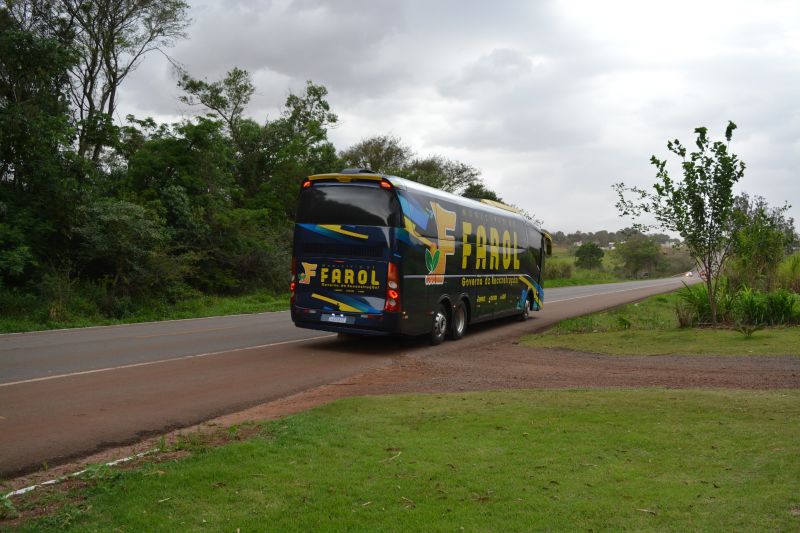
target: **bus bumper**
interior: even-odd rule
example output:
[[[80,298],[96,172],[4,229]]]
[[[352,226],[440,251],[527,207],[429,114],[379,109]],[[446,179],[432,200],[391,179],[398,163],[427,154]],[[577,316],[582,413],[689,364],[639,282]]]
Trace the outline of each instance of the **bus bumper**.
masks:
[[[330,321],[331,314],[315,310],[293,307],[291,311],[292,320],[297,327],[340,333],[345,333],[357,335],[382,336],[395,334],[400,332],[400,313],[385,313],[374,315],[367,315],[343,313],[334,313],[335,317],[347,319],[347,323],[338,323]]]

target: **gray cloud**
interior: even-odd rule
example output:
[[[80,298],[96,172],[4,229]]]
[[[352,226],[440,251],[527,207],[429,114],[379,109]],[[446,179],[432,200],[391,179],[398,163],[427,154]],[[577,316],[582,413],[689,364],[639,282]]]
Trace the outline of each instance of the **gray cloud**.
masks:
[[[776,204],[787,200],[797,206],[791,213],[800,220],[800,192],[796,170],[800,164],[800,114],[795,103],[800,87],[798,24],[800,9],[792,0],[747,4],[674,2],[666,6],[635,2],[534,2],[408,1],[240,0],[222,3],[195,0],[189,37],[168,52],[195,76],[217,79],[235,65],[251,71],[258,90],[247,112],[259,122],[277,113],[290,90],[300,91],[308,78],[329,88],[329,100],[342,122],[330,135],[340,149],[368,135],[394,132],[421,154],[438,153],[476,165],[500,195],[542,217],[549,228],[569,230],[617,229],[629,223],[616,217],[610,185],[621,180],[646,187],[655,175],[648,162],[651,154],[667,156],[666,140],[677,137],[691,144],[694,126],[705,125],[719,139],[729,118],[739,123],[733,149],[749,164],[741,190],[763,195]],[[174,119],[191,112],[176,102],[178,92],[169,62],[151,55],[124,87],[123,102],[128,110]]]

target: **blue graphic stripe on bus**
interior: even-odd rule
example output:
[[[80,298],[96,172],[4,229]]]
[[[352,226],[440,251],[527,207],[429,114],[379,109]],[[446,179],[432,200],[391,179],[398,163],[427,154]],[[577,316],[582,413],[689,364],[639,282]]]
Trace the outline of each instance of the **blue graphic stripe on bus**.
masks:
[[[325,225],[301,223],[297,225],[298,230],[326,237],[326,238],[345,243],[353,243],[373,245],[382,244],[388,242],[388,228],[365,226],[333,225]]]
[[[398,196],[404,216],[408,218],[418,227],[423,228],[427,228],[429,221],[432,217],[431,211],[421,206],[411,197],[399,192]]]
[[[527,301],[528,289],[524,287],[521,291],[521,294],[518,302],[516,307],[518,310],[522,310]]]
[[[356,309],[361,313],[370,314],[376,314],[381,313],[383,309],[378,309],[371,304],[368,300],[372,300],[375,305],[381,305],[384,299],[376,298],[371,298],[351,296],[331,291],[323,290],[318,290],[319,293],[326,297],[339,302]],[[339,307],[335,307],[332,305],[324,305],[322,309],[332,311],[340,311]]]
[[[354,240],[354,238],[348,235],[331,230],[320,225],[314,224],[297,224],[304,229],[324,236],[332,239],[344,242],[350,242]]]

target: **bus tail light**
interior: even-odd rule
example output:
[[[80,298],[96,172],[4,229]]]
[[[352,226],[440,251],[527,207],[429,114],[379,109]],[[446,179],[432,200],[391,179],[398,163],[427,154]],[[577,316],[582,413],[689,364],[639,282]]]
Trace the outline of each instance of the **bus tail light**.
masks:
[[[401,308],[401,304],[399,288],[399,275],[396,263],[388,262],[386,297],[384,311],[389,312],[399,312]]]
[[[291,294],[290,297],[290,303],[294,303],[295,293],[297,283],[296,268],[296,260],[294,256],[292,256],[291,261],[291,280],[289,286]]]

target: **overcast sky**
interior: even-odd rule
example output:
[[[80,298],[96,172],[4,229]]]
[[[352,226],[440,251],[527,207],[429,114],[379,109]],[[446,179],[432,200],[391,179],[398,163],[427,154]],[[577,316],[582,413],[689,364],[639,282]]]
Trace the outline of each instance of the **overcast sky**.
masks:
[[[257,91],[246,113],[260,122],[276,117],[289,91],[301,92],[307,79],[328,87],[329,102],[341,121],[328,135],[340,151],[367,136],[396,134],[420,155],[439,154],[479,167],[485,182],[503,198],[532,212],[552,231],[619,229],[630,223],[618,217],[611,185],[618,181],[648,187],[655,179],[649,156],[667,157],[666,140],[677,138],[692,146],[694,127],[707,125],[713,138],[722,140],[728,119],[739,124],[731,147],[748,166],[739,190],[764,196],[772,205],[794,204],[790,214],[800,221],[800,1],[675,1],[654,3],[637,1],[540,1],[254,0],[192,0],[190,35],[167,52],[195,77],[217,80],[235,65],[251,72]],[[176,78],[167,60],[151,54],[123,87],[120,111],[175,122],[196,112],[177,102]]]

